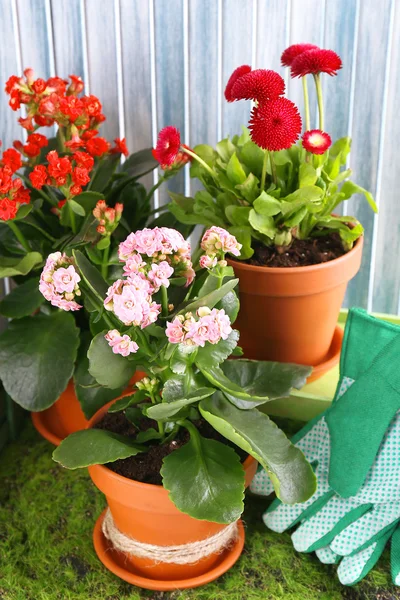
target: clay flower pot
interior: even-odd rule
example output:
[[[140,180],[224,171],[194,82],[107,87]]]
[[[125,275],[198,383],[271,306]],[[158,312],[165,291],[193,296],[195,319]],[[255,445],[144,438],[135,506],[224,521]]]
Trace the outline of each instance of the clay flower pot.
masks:
[[[65,437],[75,432],[86,428],[88,423],[75,392],[72,378],[63,393],[53,405],[44,411],[31,413],[33,423],[37,431],[47,440],[54,445],[58,446]],[[129,386],[123,395],[132,392],[132,385],[146,375],[138,370],[131,379]]]
[[[302,267],[276,268],[248,265],[240,261],[228,260],[239,280],[240,302],[240,311],[235,326],[240,332],[240,342],[246,358],[303,364],[318,367],[327,362],[330,369],[338,360],[340,348],[338,343],[333,358],[330,352],[339,313],[348,283],[356,274],[360,268],[364,238],[360,237],[351,250],[342,256],[326,263]],[[325,370],[318,368],[320,377]]]
[[[160,546],[180,545],[204,540],[229,526],[212,522],[197,520],[179,511],[169,498],[168,493],[162,486],[142,483],[126,478],[101,465],[89,466],[89,473],[94,483],[105,495],[115,525],[120,532],[142,543]],[[202,585],[214,579],[226,571],[238,558],[243,547],[244,534],[241,523],[239,529],[240,540],[236,547],[225,551],[228,555],[227,559],[219,552],[201,559],[194,564],[180,564],[156,562],[147,558],[140,558],[113,550],[106,542],[98,520],[94,536],[95,547],[100,559],[112,571],[124,579],[141,587],[159,590],[180,589]],[[246,475],[246,487],[250,484],[258,466],[256,462],[250,455],[243,464]],[[101,419],[112,403],[108,404],[97,412],[89,422],[88,427],[92,426]],[[233,562],[229,554],[233,551],[235,555]],[[112,554],[120,555],[119,558],[109,558]],[[102,524],[104,513],[100,518]]]

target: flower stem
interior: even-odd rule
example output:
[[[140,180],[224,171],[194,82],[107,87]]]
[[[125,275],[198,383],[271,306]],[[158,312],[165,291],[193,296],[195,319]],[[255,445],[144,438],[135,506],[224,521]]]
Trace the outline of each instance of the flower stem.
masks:
[[[18,177],[24,181],[30,190],[35,189],[36,192],[45,200],[53,206],[57,206],[57,201],[54,202],[43,190],[40,190],[36,188],[33,188],[32,184],[29,178],[24,175],[18,173]]]
[[[165,180],[165,177],[160,177],[160,178],[157,183],[153,185],[153,186],[148,193],[146,197],[145,202],[144,204],[147,205],[150,201],[154,193],[162,184]],[[156,212],[160,209],[158,209],[153,212]]]
[[[308,86],[306,76],[302,77],[303,94],[304,98],[305,116],[305,121],[306,131],[309,131],[311,129],[310,120],[310,110],[309,101]]]
[[[195,153],[185,147],[182,146],[179,150],[187,154],[193,158],[207,170],[214,179],[218,179],[216,175],[209,165]]]
[[[101,269],[101,273],[104,279],[107,280],[108,272],[108,263],[110,246],[109,246],[104,249],[102,259]]]
[[[6,221],[9,227],[10,227],[17,239],[20,243],[21,245],[28,253],[32,251],[25,237],[17,225],[13,220],[10,220]]]
[[[324,132],[324,112],[323,99],[321,82],[319,73],[315,73],[314,77],[316,88],[318,102],[319,118],[319,129]]]
[[[75,234],[77,233],[76,227],[76,223],[75,214],[67,199],[67,203],[70,217],[71,225],[72,232]]]
[[[275,186],[277,186],[277,176],[276,167],[275,163],[273,159],[273,155],[272,151],[268,151],[268,153],[270,161],[272,177],[273,183],[274,181]]]
[[[266,178],[269,152],[266,149],[264,156],[262,169],[261,184],[261,189],[260,187],[261,192],[264,191]]]
[[[166,287],[163,284],[161,287],[161,298],[162,312],[162,316],[167,318],[168,314],[168,296]]]

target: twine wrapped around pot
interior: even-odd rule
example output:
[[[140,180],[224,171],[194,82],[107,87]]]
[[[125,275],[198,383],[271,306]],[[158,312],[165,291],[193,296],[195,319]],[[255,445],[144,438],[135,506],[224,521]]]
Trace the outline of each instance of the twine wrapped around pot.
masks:
[[[110,510],[108,509],[103,520],[102,529],[104,535],[111,543],[114,548],[124,553],[132,555],[136,557],[149,559],[157,563],[171,563],[183,565],[187,565],[196,563],[202,559],[215,553],[220,553],[233,543],[235,542],[238,536],[238,529],[237,522],[228,525],[216,534],[203,540],[185,544],[170,546],[164,546],[148,544],[140,542],[124,534],[116,527]]]

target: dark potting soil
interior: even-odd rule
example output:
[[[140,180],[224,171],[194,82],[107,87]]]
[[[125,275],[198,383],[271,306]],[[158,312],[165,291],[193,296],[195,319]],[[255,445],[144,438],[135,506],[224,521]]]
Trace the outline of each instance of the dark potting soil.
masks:
[[[284,248],[268,247],[261,244],[254,245],[254,255],[246,261],[248,264],[260,266],[275,267],[296,267],[313,265],[327,262],[338,258],[346,253],[339,235],[336,232],[329,235],[309,240],[304,240],[294,239],[290,246]]]
[[[180,428],[175,439],[166,444],[159,445],[155,442],[146,453],[141,453],[135,456],[109,463],[106,466],[118,474],[133,480],[149,484],[162,485],[162,479],[160,473],[163,459],[175,450],[180,448],[189,441],[189,432],[184,428]],[[123,412],[108,413],[93,427],[106,430],[135,439],[139,429],[133,425],[125,416]],[[210,424],[203,420],[199,420],[194,423],[203,437],[219,441],[234,448],[243,462],[248,455],[213,429]],[[140,430],[144,431],[152,427],[157,429],[157,423],[144,418],[140,423]]]

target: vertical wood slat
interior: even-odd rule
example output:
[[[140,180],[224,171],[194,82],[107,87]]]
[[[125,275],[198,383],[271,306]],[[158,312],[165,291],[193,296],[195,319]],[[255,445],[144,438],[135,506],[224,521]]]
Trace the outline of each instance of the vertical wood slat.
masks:
[[[391,9],[391,0],[383,0],[378,4],[360,2],[360,32],[356,65],[354,100],[354,111],[352,133],[354,149],[350,161],[354,174],[354,180],[360,185],[376,194],[381,128],[381,114],[384,97],[385,70]],[[365,228],[363,259],[361,269],[357,276],[349,285],[346,301],[347,305],[367,307],[368,300],[369,279],[371,264],[374,214],[363,197],[357,195],[347,203],[346,213],[357,216]]]
[[[0,120],[1,124],[0,137],[4,149],[11,145],[14,139],[21,139],[21,129],[17,121],[20,116],[18,112],[13,112],[8,103],[9,98],[4,92],[4,87],[7,80],[11,75],[21,75],[21,66],[18,59],[19,53],[19,41],[14,28],[17,24],[13,17],[17,17],[16,8],[14,0],[6,0],[0,3],[0,15],[2,48],[0,54]]]
[[[51,0],[51,13],[54,47],[55,73],[62,78],[66,78],[71,74],[76,74],[84,79],[85,75],[85,60],[84,55],[85,51],[83,39],[82,30],[79,24],[81,21],[81,0]]]
[[[256,68],[272,69],[278,72],[287,80],[288,69],[281,66],[280,57],[288,42],[288,29],[290,29],[290,0],[285,2],[281,0],[271,0],[268,2],[258,2],[257,19],[257,34],[258,40],[256,58]],[[270,35],[269,31],[273,31],[275,35]],[[268,22],[268,27],[265,26]]]

